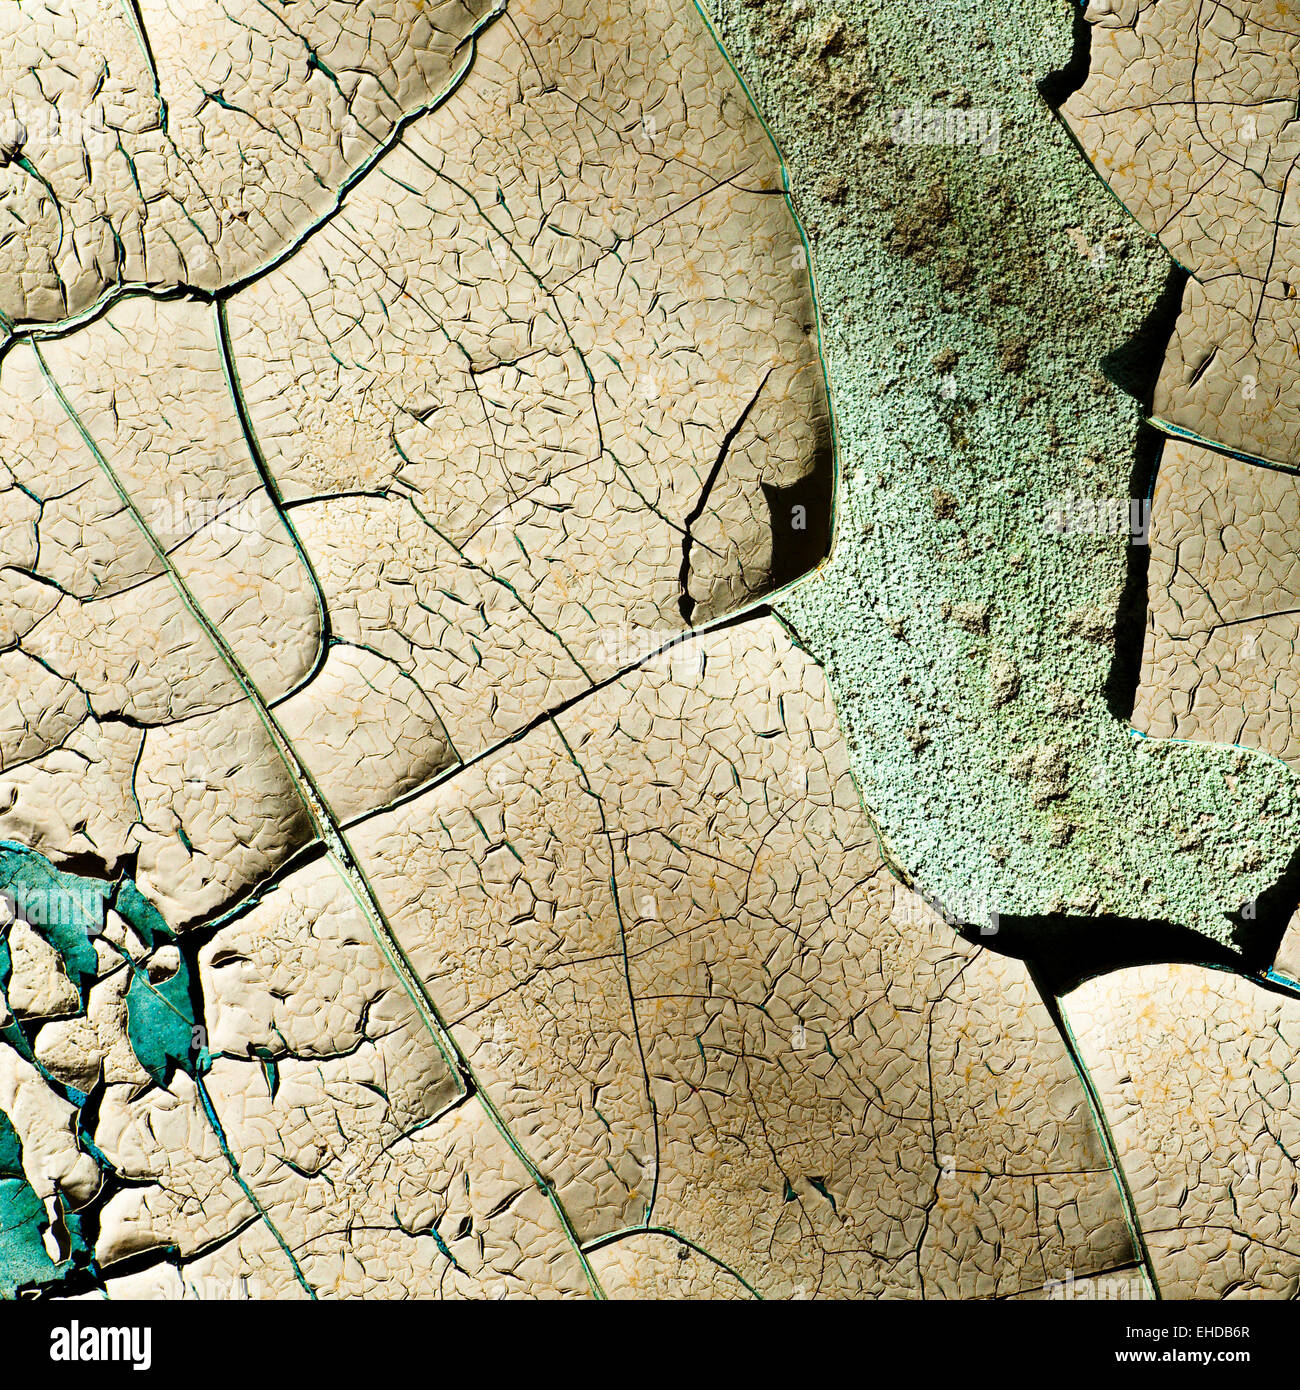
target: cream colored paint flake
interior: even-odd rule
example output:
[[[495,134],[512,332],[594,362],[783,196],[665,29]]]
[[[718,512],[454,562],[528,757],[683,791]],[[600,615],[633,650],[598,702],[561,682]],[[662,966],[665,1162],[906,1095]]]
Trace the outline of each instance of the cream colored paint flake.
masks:
[[[98,1252],[104,1264],[176,1243],[183,1278],[222,1278],[276,1293],[506,1295],[759,1293],[764,1296],[1006,1295],[1132,1261],[1118,1188],[1069,1056],[1021,964],[966,944],[885,872],[853,788],[823,676],[771,618],[694,640],[401,807],[364,818],[350,836],[387,919],[479,1092],[462,1098],[431,1031],[326,864],[298,869],[214,935],[199,957],[214,1046],[223,1053],[202,1081],[227,1149],[205,1138],[202,1093],[183,1077],[166,1093],[110,1084],[95,1142],[137,1182],[111,1198]],[[227,1241],[249,1221],[250,1201],[271,1239]]]
[[[1188,0],[1091,0],[1085,15],[1091,27],[1088,77],[1060,111],[1102,177],[1142,225],[1190,272],[1177,326],[1155,389],[1155,417],[1201,439],[1275,463],[1300,462],[1300,395],[1297,391],[1296,325],[1300,314],[1300,252],[1294,167],[1300,146],[1294,115],[1294,94],[1300,78],[1300,13],[1276,0],[1244,0],[1230,5]]]
[[[1300,1248],[1295,1239],[1297,1189],[1295,1155],[1300,1138],[1300,1118],[1294,1098],[1297,1048],[1300,1043],[1300,1001],[1237,976],[1188,965],[1152,965],[1108,975],[1081,987],[1063,1001],[1065,1016],[1103,1104],[1161,1294],[1164,1298],[1294,1297],[1300,1285]]]

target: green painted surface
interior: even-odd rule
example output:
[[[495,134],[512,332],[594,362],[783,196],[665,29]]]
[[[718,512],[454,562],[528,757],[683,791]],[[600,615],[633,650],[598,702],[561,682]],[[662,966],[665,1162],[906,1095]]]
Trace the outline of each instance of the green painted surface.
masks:
[[[1107,704],[1115,617],[1127,572],[1128,535],[1051,535],[1044,521],[1059,497],[1129,498],[1142,417],[1139,404],[1102,374],[1103,358],[1124,347],[1155,308],[1172,264],[1097,180],[1038,91],[1038,81],[1071,61],[1070,0],[934,6],[926,0],[856,0],[796,7],[768,0],[714,0],[709,13],[785,156],[792,193],[811,245],[840,450],[836,537],[830,561],[775,604],[828,673],[865,801],[896,870],[959,916],[1105,913],[1182,923],[1227,941],[1230,914],[1278,879],[1300,839],[1300,814],[1291,771],[1258,752],[1139,739]],[[893,144],[891,112],[912,107],[998,112],[997,147]]]

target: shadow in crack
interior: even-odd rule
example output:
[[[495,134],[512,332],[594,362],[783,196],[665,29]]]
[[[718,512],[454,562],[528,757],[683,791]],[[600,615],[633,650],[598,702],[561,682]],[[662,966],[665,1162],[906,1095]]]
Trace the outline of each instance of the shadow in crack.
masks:
[[[1125,577],[1116,611],[1112,635],[1112,657],[1102,689],[1111,716],[1127,725],[1131,723],[1141,671],[1147,621],[1151,515],[1150,505],[1164,440],[1156,430],[1144,423],[1139,428],[1129,482],[1130,519],[1141,523],[1132,527],[1125,555]],[[1132,510],[1134,501],[1146,503],[1140,515]]]
[[[1102,359],[1101,366],[1104,375],[1117,386],[1138,401],[1145,415],[1151,414],[1155,388],[1180,311],[1189,274],[1181,266],[1171,263],[1165,282],[1154,304],[1132,336]]]
[[[1264,905],[1265,894],[1259,901],[1255,919],[1233,917],[1234,946],[1222,945],[1186,927],[1170,922],[1115,917],[1060,914],[1033,916],[1000,916],[995,933],[971,924],[956,928],[966,940],[1027,962],[1041,988],[1059,997],[1090,979],[1132,966],[1167,963],[1195,964],[1255,975],[1270,965],[1290,911],[1282,910],[1281,898]],[[1293,908],[1300,888],[1300,863],[1294,860],[1290,870]]]
[[[1146,625],[1151,513],[1150,508],[1164,437],[1146,422],[1139,426],[1129,480],[1129,503],[1148,504],[1141,511],[1129,513],[1134,524],[1125,557],[1125,577],[1113,627],[1113,656],[1102,691],[1112,717],[1128,724],[1132,718],[1140,675]],[[1172,265],[1156,302],[1130,340],[1104,357],[1100,366],[1108,379],[1138,401],[1145,415],[1150,415],[1157,380],[1179,314],[1188,275],[1180,266]]]
[[[1091,56],[1090,27],[1084,17],[1084,4],[1079,0],[1068,0],[1072,9],[1072,51],[1069,59],[1064,67],[1050,73],[1038,83],[1039,92],[1054,111],[1083,85],[1089,73]]]
[[[1243,948],[1250,969],[1260,971],[1271,967],[1288,924],[1300,907],[1300,847],[1293,854],[1284,872],[1275,883],[1252,902],[1244,904],[1229,917],[1238,940],[1249,944],[1249,949]]]
[[[835,477],[833,444],[828,424],[819,440],[810,471],[788,487],[761,483],[769,513],[772,555],[768,589],[777,590],[814,569],[827,557],[831,545]]]

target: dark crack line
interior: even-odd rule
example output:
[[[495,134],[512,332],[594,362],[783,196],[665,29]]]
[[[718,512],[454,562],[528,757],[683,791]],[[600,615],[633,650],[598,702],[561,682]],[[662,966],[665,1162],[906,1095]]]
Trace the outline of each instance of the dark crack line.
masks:
[[[688,514],[683,525],[682,560],[679,575],[680,594],[679,610],[685,623],[691,626],[696,604],[689,591],[690,559],[694,538],[691,530],[705,512],[712,490],[720,475],[733,443],[748,419],[774,369],[769,368],[738,418],[723,438],[718,454],[706,479],[695,508]]]

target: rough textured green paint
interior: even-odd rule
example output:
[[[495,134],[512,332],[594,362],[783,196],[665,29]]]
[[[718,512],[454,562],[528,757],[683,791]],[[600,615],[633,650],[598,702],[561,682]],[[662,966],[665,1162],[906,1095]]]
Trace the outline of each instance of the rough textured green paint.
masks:
[[[1101,374],[1102,360],[1132,337],[1156,303],[1172,264],[1098,181],[1040,95],[1036,83],[1071,60],[1070,0],[1012,0],[997,6],[955,0],[937,13],[929,0],[845,0],[792,6],[771,0],[711,0],[710,16],[780,145],[811,247],[840,449],[836,537],[831,560],[775,605],[828,672],[865,800],[896,869],[958,915],[1096,913],[1178,921],[1227,941],[1230,914],[1278,879],[1300,838],[1300,814],[1289,769],[1257,752],[1141,739],[1109,712],[1103,691],[1113,654],[1112,627],[1126,572],[1127,536],[1051,536],[1043,516],[1060,496],[1128,499],[1141,418],[1140,406]],[[890,141],[893,108],[997,108],[999,148],[899,146]]]

